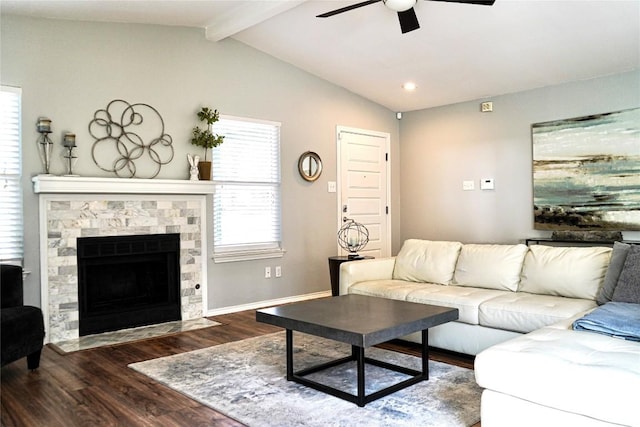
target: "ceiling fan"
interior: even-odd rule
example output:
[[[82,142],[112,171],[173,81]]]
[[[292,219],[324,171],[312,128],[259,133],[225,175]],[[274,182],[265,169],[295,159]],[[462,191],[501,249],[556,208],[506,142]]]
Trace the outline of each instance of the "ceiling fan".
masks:
[[[413,8],[418,0],[368,0],[318,15],[316,17],[324,18],[332,16],[355,9],[382,1],[388,8],[397,12],[401,30],[403,34],[420,28],[415,12]],[[473,4],[490,6],[494,4],[495,0],[429,0],[432,1],[442,1],[449,2]]]

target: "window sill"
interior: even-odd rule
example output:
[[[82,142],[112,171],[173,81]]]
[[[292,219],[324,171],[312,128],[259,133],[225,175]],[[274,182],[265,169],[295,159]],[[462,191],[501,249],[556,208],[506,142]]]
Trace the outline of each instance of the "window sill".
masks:
[[[213,259],[215,263],[225,263],[230,262],[245,261],[283,257],[286,251],[282,249],[269,249],[267,250],[236,251],[232,252],[218,253],[213,255]]]

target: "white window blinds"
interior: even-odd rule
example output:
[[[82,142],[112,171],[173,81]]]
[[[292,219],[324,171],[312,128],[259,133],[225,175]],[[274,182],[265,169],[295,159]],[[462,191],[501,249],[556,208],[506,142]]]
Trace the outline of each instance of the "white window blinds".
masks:
[[[214,197],[214,259],[218,262],[281,256],[280,145],[280,124],[226,116],[214,125],[214,133],[224,135],[224,143],[212,150],[213,178],[218,183]]]
[[[23,224],[21,178],[22,169],[21,160],[21,89],[12,87],[2,86],[0,90],[0,158],[0,190],[1,194],[0,203],[0,261],[16,263],[21,263],[23,256]]]

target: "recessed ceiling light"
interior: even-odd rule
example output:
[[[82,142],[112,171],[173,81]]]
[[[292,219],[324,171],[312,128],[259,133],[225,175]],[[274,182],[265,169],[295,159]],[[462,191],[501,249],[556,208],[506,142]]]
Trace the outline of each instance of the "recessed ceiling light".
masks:
[[[417,87],[415,83],[411,82],[407,82],[402,85],[403,89],[407,91],[414,91],[416,88]]]

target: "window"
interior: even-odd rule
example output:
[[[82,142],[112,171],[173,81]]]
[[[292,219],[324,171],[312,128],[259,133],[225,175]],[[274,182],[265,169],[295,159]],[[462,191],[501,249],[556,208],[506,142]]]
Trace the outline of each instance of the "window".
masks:
[[[23,224],[21,178],[22,169],[21,164],[21,89],[6,86],[2,86],[0,92],[0,190],[1,194],[0,201],[0,261],[12,263],[21,264],[23,256]]]
[[[213,178],[217,183],[214,198],[213,216],[214,230],[214,262],[224,262],[254,259],[280,257],[283,253],[281,245],[280,146],[280,123],[253,120],[226,116],[214,125],[214,132],[225,136],[224,143],[212,150]]]

